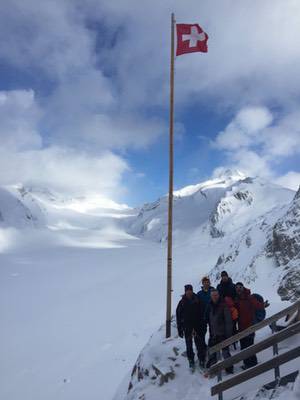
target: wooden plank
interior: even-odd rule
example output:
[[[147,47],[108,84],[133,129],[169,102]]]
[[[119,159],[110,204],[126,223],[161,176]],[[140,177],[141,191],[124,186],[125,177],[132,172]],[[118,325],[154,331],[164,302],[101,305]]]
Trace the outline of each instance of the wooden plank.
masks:
[[[211,388],[211,394],[212,396],[229,389],[244,382],[272,369],[277,366],[281,365],[290,361],[300,356],[300,346],[292,349],[267,361],[238,374],[227,380],[217,384]]]
[[[252,345],[229,358],[226,359],[210,367],[209,374],[214,374],[221,370],[231,366],[247,358],[252,355],[264,350],[270,347],[275,344],[280,342],[300,332],[300,321],[272,335],[261,341],[256,344]]]
[[[265,393],[262,391],[266,390],[270,390],[274,389],[279,386],[285,386],[289,383],[294,383],[299,373],[299,371],[295,371],[295,372],[289,374],[279,379],[281,380],[277,381],[279,380],[275,380],[269,383],[262,386],[258,391],[255,398],[259,398],[259,396],[257,396],[261,393]],[[235,396],[232,400],[242,399],[246,397],[242,396],[241,394],[236,397]]]
[[[210,355],[230,345],[235,342],[264,327],[270,325],[286,315],[300,308],[300,300],[299,300],[293,304],[270,317],[252,326],[233,336],[214,346],[208,349],[208,352]]]

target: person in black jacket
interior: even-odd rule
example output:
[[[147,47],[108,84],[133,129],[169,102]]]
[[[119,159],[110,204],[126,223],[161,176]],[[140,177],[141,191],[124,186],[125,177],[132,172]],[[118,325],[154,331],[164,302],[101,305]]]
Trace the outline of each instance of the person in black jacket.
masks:
[[[225,297],[229,297],[235,301],[236,295],[237,297],[235,285],[233,283],[231,278],[229,277],[227,272],[226,271],[222,271],[221,274],[221,280],[217,287],[217,289],[221,297],[221,298],[225,299]]]
[[[205,313],[205,307],[204,303],[200,301],[196,294],[193,291],[193,286],[189,284],[185,286],[185,292],[178,304],[176,311],[178,334],[181,338],[185,337],[187,354],[190,367],[194,367],[195,363],[194,361],[193,340],[194,339],[197,351],[200,367],[205,367],[206,351],[205,334],[206,330]]]

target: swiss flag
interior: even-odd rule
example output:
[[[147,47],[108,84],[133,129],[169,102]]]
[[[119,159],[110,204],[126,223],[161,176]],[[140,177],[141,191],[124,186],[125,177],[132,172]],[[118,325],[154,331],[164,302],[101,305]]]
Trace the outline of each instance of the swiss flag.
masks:
[[[198,24],[177,24],[177,49],[176,54],[177,56],[188,53],[195,52],[207,52],[208,50],[207,44],[208,36]]]

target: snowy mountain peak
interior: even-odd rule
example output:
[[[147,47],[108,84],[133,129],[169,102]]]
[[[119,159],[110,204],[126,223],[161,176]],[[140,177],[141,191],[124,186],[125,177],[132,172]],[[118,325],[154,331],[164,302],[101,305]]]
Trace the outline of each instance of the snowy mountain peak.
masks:
[[[214,175],[215,178],[223,180],[242,180],[247,178],[247,175],[241,171],[237,169],[229,169],[231,168],[226,169],[220,168],[222,169],[217,169]]]
[[[233,170],[227,169],[214,176],[214,178],[194,185],[190,185],[183,188],[174,192],[174,195],[178,197],[190,196],[199,191],[203,191],[215,188],[225,188],[230,186],[234,183],[248,179],[251,179],[241,172],[237,170]]]

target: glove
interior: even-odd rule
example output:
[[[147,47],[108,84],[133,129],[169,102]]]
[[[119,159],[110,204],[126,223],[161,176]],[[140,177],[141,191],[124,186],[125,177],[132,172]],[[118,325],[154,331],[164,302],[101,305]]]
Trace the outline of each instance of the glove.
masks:
[[[181,338],[183,338],[184,334],[183,330],[181,329],[179,330],[178,331],[178,336]]]
[[[270,304],[268,300],[267,299],[264,303],[264,307],[266,308],[270,306]]]

